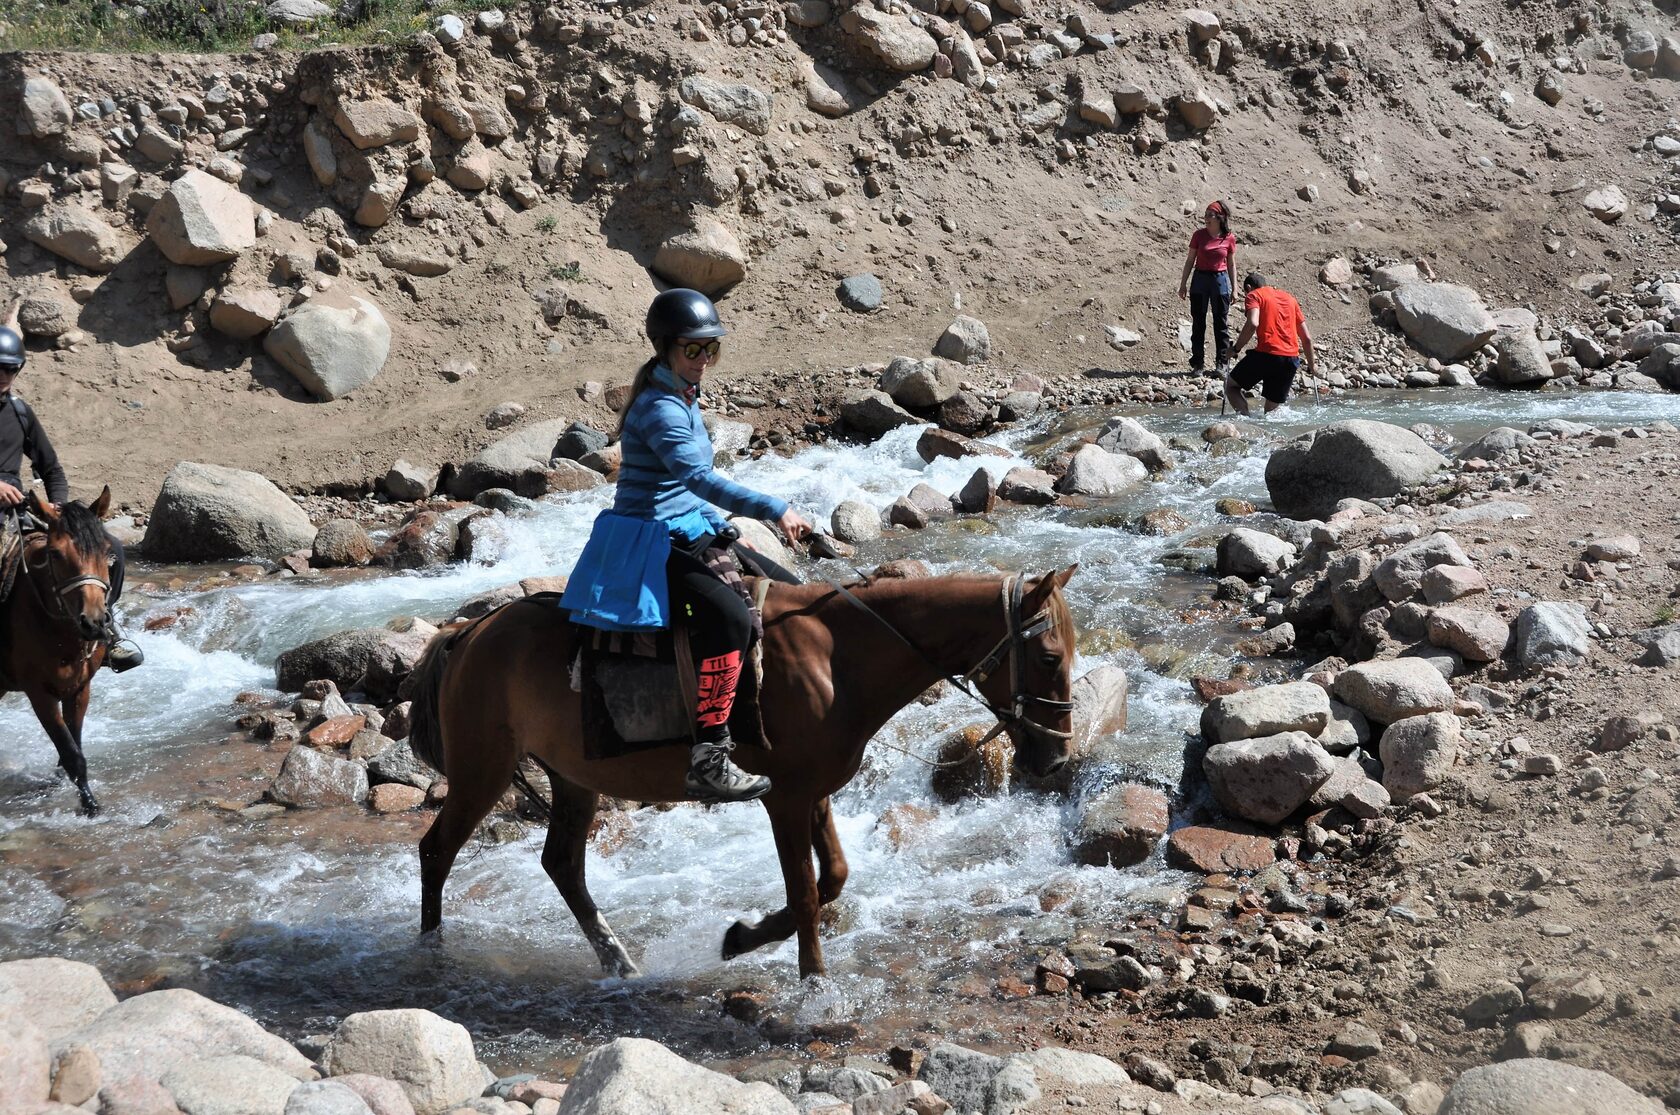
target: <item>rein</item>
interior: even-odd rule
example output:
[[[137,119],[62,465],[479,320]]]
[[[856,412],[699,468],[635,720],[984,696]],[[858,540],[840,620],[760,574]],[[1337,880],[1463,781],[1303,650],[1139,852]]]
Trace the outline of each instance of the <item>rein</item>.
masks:
[[[51,621],[75,628],[76,620],[66,603],[70,595],[85,587],[96,586],[108,595],[110,588],[108,580],[97,576],[84,574],[65,581],[58,580],[53,568],[53,557],[50,547],[43,545],[39,563],[30,559],[28,539],[22,539],[20,547],[20,564],[25,570],[23,580],[29,584],[38,602]],[[78,634],[77,642],[82,648],[79,663],[86,663],[99,645],[99,641],[81,639]],[[53,589],[50,597],[42,588],[36,577],[31,574],[43,573]]]
[[[1020,573],[1006,577],[1002,590],[1002,602],[1005,618],[1005,634],[977,664],[963,675],[948,674],[892,624],[844,586],[831,578],[827,582],[840,596],[880,624],[903,645],[968,697],[988,710],[998,719],[998,725],[979,742],[981,747],[1012,726],[1030,735],[1059,740],[1071,739],[1073,733],[1047,727],[1029,718],[1025,707],[1031,702],[1057,713],[1072,713],[1073,702],[1043,698],[1025,691],[1023,657],[1027,642],[1044,634],[1054,622],[1049,605],[1024,622],[1020,614],[1026,577]],[[977,690],[1007,659],[1010,666],[1012,694],[1008,708],[998,707]]]

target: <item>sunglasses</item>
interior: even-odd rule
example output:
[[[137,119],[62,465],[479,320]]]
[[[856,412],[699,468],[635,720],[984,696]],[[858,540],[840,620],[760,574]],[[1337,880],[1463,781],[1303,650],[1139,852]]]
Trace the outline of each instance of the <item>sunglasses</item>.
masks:
[[[719,354],[721,347],[719,340],[714,339],[707,341],[691,341],[681,345],[681,350],[688,359],[698,359],[703,353],[707,358],[715,357]]]

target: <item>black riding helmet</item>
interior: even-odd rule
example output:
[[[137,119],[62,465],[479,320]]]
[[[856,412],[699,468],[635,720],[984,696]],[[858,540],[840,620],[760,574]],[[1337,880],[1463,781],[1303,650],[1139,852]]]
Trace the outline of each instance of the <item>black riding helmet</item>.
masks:
[[[727,333],[711,300],[699,291],[686,288],[673,288],[657,295],[648,309],[646,320],[646,334],[660,355],[670,343],[678,338],[701,339],[722,338]]]
[[[17,332],[8,328],[0,327],[0,369],[19,370],[24,366],[26,359],[26,351],[22,336]]]

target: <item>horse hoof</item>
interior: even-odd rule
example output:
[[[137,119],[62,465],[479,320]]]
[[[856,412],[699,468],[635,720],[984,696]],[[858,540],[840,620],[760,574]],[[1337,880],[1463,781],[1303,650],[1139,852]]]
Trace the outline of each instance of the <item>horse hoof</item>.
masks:
[[[82,796],[81,805],[84,816],[91,818],[99,814],[101,810],[101,806],[98,800],[90,794]]]
[[[726,932],[722,945],[721,956],[722,960],[729,960],[751,951],[753,946],[746,943],[745,936],[753,927],[745,920],[738,920]]]

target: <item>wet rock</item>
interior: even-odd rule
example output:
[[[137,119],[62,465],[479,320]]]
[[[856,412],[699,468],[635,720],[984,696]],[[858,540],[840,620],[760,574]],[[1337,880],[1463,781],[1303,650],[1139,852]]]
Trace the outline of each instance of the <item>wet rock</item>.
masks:
[[[145,222],[149,236],[166,258],[178,265],[201,266],[231,261],[256,245],[255,207],[249,198],[234,187],[205,172],[191,168],[175,180],[152,207]]]
[[[59,203],[45,207],[23,221],[21,231],[33,243],[59,257],[95,273],[111,272],[128,252],[128,243],[125,237],[93,212],[71,203]]]
[[[328,401],[344,397],[372,380],[382,370],[389,354],[392,331],[379,307],[369,299],[338,285],[297,307],[267,333],[263,349],[316,398]]]
[[[1125,417],[1108,419],[1098,434],[1096,444],[1109,452],[1129,455],[1138,458],[1152,473],[1171,467],[1172,460],[1165,441],[1134,419]]]
[[[85,963],[57,958],[43,957],[0,962],[0,1007],[18,1009],[50,1041],[55,1041],[93,1021],[118,1001],[97,969]]]
[[[214,465],[183,461],[174,466],[166,477],[151,512],[141,550],[155,561],[209,561],[242,557],[277,558],[312,545],[316,531],[305,512],[274,484],[256,473]]]
[[[1018,466],[1009,470],[1000,482],[998,488],[999,497],[1007,501],[1027,505],[1046,505],[1056,502],[1055,478],[1043,471],[1023,466]]]
[[[387,784],[404,785],[424,791],[429,789],[439,775],[417,757],[407,740],[400,740],[371,759],[368,764],[368,779],[376,787]]]
[[[1389,601],[1397,603],[1412,598],[1419,591],[1424,573],[1429,569],[1440,565],[1469,566],[1470,561],[1453,537],[1445,533],[1437,532],[1405,545],[1377,565],[1373,573],[1376,585]]]
[[[991,341],[986,326],[979,320],[965,315],[957,317],[946,329],[935,345],[936,355],[965,364],[983,363],[991,359]]]
[[[1638,1093],[1609,1074],[1557,1061],[1535,1058],[1525,1058],[1474,1068],[1463,1073],[1448,1092],[1438,1115],[1639,1115],[1662,1115],[1664,1105]]]
[[[1113,497],[1130,490],[1148,479],[1148,473],[1142,462],[1133,457],[1113,454],[1093,444],[1087,444],[1075,452],[1066,472],[1056,484],[1056,490],[1064,493],[1101,498]]]
[[[1383,785],[1396,801],[1437,788],[1445,780],[1457,760],[1461,732],[1458,718],[1450,712],[1437,712],[1407,717],[1392,722],[1382,735],[1379,752],[1383,767]]]
[[[1362,663],[1339,673],[1331,687],[1332,695],[1378,724],[1389,725],[1409,717],[1453,709],[1454,695],[1445,678],[1428,663],[1415,658]]]
[[[372,787],[369,793],[368,802],[370,809],[376,814],[387,815],[411,811],[417,809],[424,803],[426,795],[424,790],[412,786],[394,782],[386,782]]]
[[[1174,830],[1169,834],[1166,857],[1169,865],[1206,874],[1259,871],[1275,862],[1276,856],[1273,837],[1256,828],[1234,820],[1203,825],[1190,825]]]
[[[1154,508],[1139,517],[1137,527],[1143,534],[1157,536],[1168,536],[1180,533],[1191,528],[1192,524],[1190,520],[1181,514],[1169,508]]]
[[[665,240],[656,252],[652,265],[653,271],[673,284],[698,290],[710,296],[716,296],[746,278],[748,262],[746,255],[734,233],[715,220],[704,219],[692,230],[678,233]]]
[[[1390,424],[1357,419],[1334,423],[1297,438],[1278,448],[1267,462],[1265,477],[1271,500],[1280,513],[1295,519],[1329,518],[1342,498],[1371,499],[1395,495],[1432,477],[1446,462],[1428,443],[1409,430]]]
[[[880,389],[890,395],[894,403],[902,407],[924,409],[938,407],[960,391],[960,365],[941,358],[918,360],[900,356],[893,359],[882,374],[879,384]],[[918,452],[922,452],[922,443],[918,441]]]
[[[1446,363],[1460,361],[1492,340],[1497,330],[1495,321],[1477,294],[1468,288],[1442,283],[1408,282],[1395,289],[1395,312],[1402,330],[1419,350]]]
[[[1096,667],[1073,682],[1070,693],[1073,706],[1074,735],[1069,745],[1070,754],[1077,757],[1090,754],[1100,740],[1124,731],[1127,725],[1129,701],[1129,681],[1125,669],[1105,665]]]
[[[91,1022],[52,1043],[56,1054],[77,1046],[88,1048],[98,1057],[104,1079],[117,1082],[133,1078],[156,1082],[178,1065],[209,1057],[237,1055],[255,1059],[299,1082],[314,1074],[309,1060],[284,1041],[269,1034],[247,1016],[186,989],[170,989],[140,994],[111,1007]]]
[[[1550,665],[1569,665],[1587,656],[1590,648],[1590,634],[1583,606],[1572,602],[1543,601],[1524,608],[1517,618],[1514,646],[1515,656],[1523,667],[1533,669]]]
[[[1075,837],[1075,854],[1080,863],[1096,866],[1127,867],[1147,860],[1168,829],[1168,802],[1164,794],[1149,787],[1133,784],[1123,784],[1102,792],[1085,807]]]
[[[953,498],[956,508],[964,514],[975,515],[990,514],[995,508],[997,501],[997,495],[989,473],[983,468],[978,468]]]
[[[1294,563],[1297,551],[1295,546],[1273,535],[1246,528],[1236,528],[1220,540],[1216,552],[1216,570],[1221,575],[1234,575],[1252,580],[1273,575]]]
[[[855,500],[847,500],[837,505],[832,514],[830,524],[832,532],[838,540],[851,544],[858,544],[879,538],[882,532],[879,512],[872,507]]]
[[[1316,789],[1330,777],[1334,768],[1331,758],[1307,733],[1291,731],[1257,739],[1249,739],[1209,747],[1203,758],[1203,770],[1216,801],[1227,814],[1265,824],[1279,824],[1306,803]]]
[[[1201,732],[1210,745],[1287,733],[1305,733],[1310,736],[1318,736],[1330,719],[1330,700],[1324,688],[1309,682],[1297,682],[1280,685],[1265,686],[1219,697],[1208,704],[1201,715]]]
[[[315,536],[310,564],[319,568],[364,566],[372,560],[374,549],[373,543],[359,523],[350,519],[336,519],[322,524]]]
[[[593,1050],[581,1062],[560,1104],[563,1115],[651,1115],[706,1110],[727,1111],[735,1115],[796,1115],[796,1107],[769,1083],[745,1083],[687,1062],[658,1043],[638,1038],[621,1038]],[[419,1115],[429,1115],[418,1104]]]
[[[181,1063],[160,1077],[160,1084],[174,1096],[176,1104],[185,1115],[284,1115],[288,1097],[299,1085],[298,1079],[249,1056],[232,1054],[201,1058]]]
[[[51,1088],[51,1062],[48,1039],[18,1007],[0,1003],[0,1110],[21,1112],[32,1111],[48,1101]]]
[[[359,804],[368,798],[367,773],[359,764],[329,755],[304,744],[293,746],[288,753],[277,776],[268,788],[267,795],[272,801],[298,808],[317,808],[342,804]]]
[[[1510,637],[1509,624],[1493,613],[1459,607],[1440,607],[1432,610],[1426,622],[1427,638],[1432,645],[1452,650],[1471,662],[1494,662],[1501,657]]]
[[[439,1115],[480,1095],[484,1086],[471,1038],[464,1027],[422,1009],[400,1009],[352,1013],[341,1022],[321,1061],[330,1075],[366,1074],[398,1082],[418,1115]]]
[[[876,438],[899,426],[920,424],[920,420],[897,405],[885,392],[869,389],[856,389],[847,393],[842,403],[840,413],[847,430],[871,439]]]

